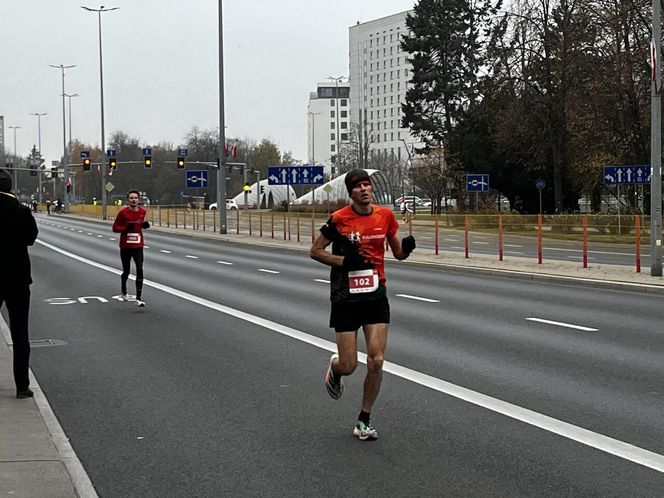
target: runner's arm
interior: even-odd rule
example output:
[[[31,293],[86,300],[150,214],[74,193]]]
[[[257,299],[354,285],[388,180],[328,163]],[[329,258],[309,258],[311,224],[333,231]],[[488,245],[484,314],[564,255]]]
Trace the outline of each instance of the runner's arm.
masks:
[[[126,231],[128,227],[128,224],[126,223],[126,219],[122,211],[120,211],[115,219],[115,220],[113,224],[112,231],[116,233],[122,233]]]
[[[310,257],[315,260],[329,266],[338,267],[343,267],[344,256],[334,255],[327,251],[326,248],[332,242],[320,233],[312,245],[310,252]]]

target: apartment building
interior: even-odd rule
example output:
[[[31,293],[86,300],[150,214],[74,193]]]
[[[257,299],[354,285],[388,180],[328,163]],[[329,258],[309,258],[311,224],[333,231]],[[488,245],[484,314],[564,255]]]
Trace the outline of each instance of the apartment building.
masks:
[[[316,92],[311,92],[307,109],[308,123],[308,163],[313,164],[324,164],[326,175],[336,175],[334,164],[335,157],[342,143],[349,140],[350,118],[349,83],[338,80],[318,83]]]
[[[378,153],[393,155],[398,159],[407,157],[404,141],[409,144],[419,144],[418,140],[410,134],[409,129],[401,127],[401,104],[404,100],[412,68],[407,59],[408,54],[402,51],[400,44],[401,37],[407,33],[406,16],[410,11],[406,11],[364,23],[359,23],[349,28],[350,121],[360,129],[365,127],[372,154]]]

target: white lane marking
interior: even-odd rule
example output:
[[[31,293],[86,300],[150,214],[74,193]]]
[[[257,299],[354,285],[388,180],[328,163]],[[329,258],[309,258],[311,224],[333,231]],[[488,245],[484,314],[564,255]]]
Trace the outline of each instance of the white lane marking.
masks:
[[[583,256],[567,256],[568,259],[581,260],[583,259]],[[591,257],[587,257],[588,260],[595,260],[596,258]]]
[[[118,240],[117,239],[112,237],[109,237],[109,240],[114,241]]]
[[[75,228],[71,228],[70,231],[76,231],[76,229]]]
[[[525,320],[536,322],[558,326],[580,330],[584,331],[593,332],[599,331],[598,329],[572,324],[567,323],[548,320],[538,318],[530,317]]]
[[[101,235],[98,234],[97,236],[98,238],[102,238],[105,236]]]
[[[185,255],[186,258],[195,259],[199,259],[199,257],[191,255]]]
[[[217,263],[224,265],[232,265],[235,263],[224,261],[217,261]]]
[[[521,255],[525,254],[523,252],[515,251],[505,251],[505,254],[517,255]]]
[[[83,233],[83,231],[82,230],[78,230],[78,233]]]
[[[257,271],[262,272],[273,274],[278,274],[281,272],[267,269],[259,268],[258,267]]]
[[[589,250],[588,253],[608,255],[627,256],[632,256],[632,253],[624,252],[615,252],[605,251]],[[553,251],[574,252],[581,253],[583,249],[573,249],[559,248],[545,247],[545,251]]]
[[[315,282],[326,283],[324,284],[329,284],[332,283],[328,280],[322,279],[314,279]]]
[[[149,249],[150,247],[151,246],[144,245],[144,249]]]
[[[522,248],[525,246],[520,245],[510,244],[504,244],[504,247]]]
[[[408,299],[416,300],[426,302],[433,303],[437,303],[441,301],[427,298],[425,298],[411,295],[403,294],[395,294],[396,296]]]
[[[474,240],[470,241],[474,244],[479,245],[489,245],[489,243],[487,242],[482,242]]]
[[[166,250],[162,250],[164,249],[160,250],[160,252],[168,254],[171,254],[172,252],[173,251]]]
[[[664,473],[664,455],[659,454],[645,449],[571,424],[445,381],[391,362],[384,362],[383,370],[399,377],[448,395],[569,439],[618,457]],[[337,352],[336,344],[298,330],[200,297],[150,280],[145,280],[144,284],[172,295],[295,339],[333,353]],[[118,275],[122,274],[120,270],[89,260],[37,239],[37,243],[66,256],[94,267]],[[358,360],[366,364],[366,354],[358,352]]]
[[[87,235],[94,235],[90,232],[87,232]]]

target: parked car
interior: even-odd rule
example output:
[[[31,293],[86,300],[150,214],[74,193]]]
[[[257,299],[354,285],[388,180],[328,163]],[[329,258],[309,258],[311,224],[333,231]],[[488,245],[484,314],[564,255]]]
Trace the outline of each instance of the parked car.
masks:
[[[402,200],[405,200],[406,204],[411,207],[413,203],[414,198],[416,208],[417,207],[425,207],[425,201],[419,197],[410,195],[412,196],[408,196],[400,197],[395,200],[395,205],[397,208],[401,206]],[[428,207],[431,203],[429,200]]]
[[[238,210],[238,206],[235,200],[231,199],[227,199],[226,202],[226,209],[229,210]],[[215,202],[216,203],[211,203],[209,206],[209,210],[217,210],[217,203]]]

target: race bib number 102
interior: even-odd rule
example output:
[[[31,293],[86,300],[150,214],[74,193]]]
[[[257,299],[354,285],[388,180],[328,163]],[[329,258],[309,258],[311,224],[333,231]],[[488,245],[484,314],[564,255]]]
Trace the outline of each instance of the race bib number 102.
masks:
[[[379,278],[378,277],[377,270],[373,269],[352,271],[348,272],[349,286],[349,291],[351,294],[366,293],[374,292],[378,287]]]

